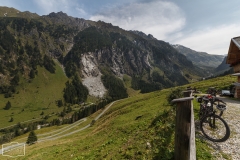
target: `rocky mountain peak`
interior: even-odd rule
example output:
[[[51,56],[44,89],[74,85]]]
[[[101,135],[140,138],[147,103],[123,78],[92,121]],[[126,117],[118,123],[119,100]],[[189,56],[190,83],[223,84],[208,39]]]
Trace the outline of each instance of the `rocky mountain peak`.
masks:
[[[42,16],[44,19],[48,19],[52,22],[53,22],[58,25],[68,25],[70,27],[76,27],[80,30],[84,29],[85,28],[90,26],[90,24],[84,19],[80,18],[76,18],[69,16],[65,13],[61,11],[60,12],[56,12],[58,13],[53,12],[48,15]]]
[[[148,35],[141,31],[133,30],[131,30],[129,31],[140,36],[146,39],[157,40],[153,35],[149,34]]]
[[[56,12],[51,12],[48,16],[52,18],[62,18],[60,19],[65,18],[69,18],[69,16],[65,13],[64,13],[62,11],[55,13]]]

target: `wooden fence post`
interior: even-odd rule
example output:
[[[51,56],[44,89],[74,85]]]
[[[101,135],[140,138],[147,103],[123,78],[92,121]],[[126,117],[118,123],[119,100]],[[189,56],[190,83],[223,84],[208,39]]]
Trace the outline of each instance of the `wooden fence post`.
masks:
[[[190,141],[194,141],[194,145],[193,150],[195,149],[195,130],[194,130],[191,128],[195,125],[191,123],[194,123],[194,118],[192,121],[193,115],[192,109],[193,111],[192,104],[193,97],[188,97],[191,96],[191,91],[185,91],[184,94],[185,98],[174,99],[172,102],[177,104],[176,111],[176,117],[175,136],[175,160],[188,160],[193,157],[195,156],[193,155],[192,157],[191,146],[193,143]],[[192,138],[192,134],[194,134],[194,138]],[[192,159],[196,159],[196,157]],[[191,132],[192,129],[192,133]]]
[[[191,132],[189,146],[190,146],[189,155],[189,160],[196,160],[196,150],[195,135],[195,124],[194,115],[193,104],[192,104],[193,102],[191,101],[191,130],[190,128]]]
[[[186,91],[183,91],[184,98],[185,97],[190,97],[192,93],[192,91],[190,90]]]

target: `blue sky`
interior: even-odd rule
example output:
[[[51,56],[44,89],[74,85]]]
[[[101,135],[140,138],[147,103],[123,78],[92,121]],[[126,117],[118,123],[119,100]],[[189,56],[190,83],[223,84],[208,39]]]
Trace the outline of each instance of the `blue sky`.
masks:
[[[52,12],[57,12],[62,11],[73,17],[88,19],[96,21],[101,20],[120,27],[127,30],[137,30],[142,31],[147,34],[151,34],[159,40],[163,40],[172,44],[180,44],[197,51],[206,52],[210,54],[227,54],[231,38],[240,36],[240,21],[239,17],[240,13],[240,1],[238,0],[225,1],[215,0],[200,0],[196,1],[190,0],[5,0],[0,2],[0,6],[12,7],[22,11],[28,11],[42,15],[46,15]]]

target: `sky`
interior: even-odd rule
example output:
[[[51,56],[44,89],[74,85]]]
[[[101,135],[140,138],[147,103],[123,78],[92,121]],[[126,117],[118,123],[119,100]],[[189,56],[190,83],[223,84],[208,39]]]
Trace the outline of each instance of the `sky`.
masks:
[[[136,30],[144,32],[146,34],[151,34],[156,38],[167,42],[171,44],[179,44],[197,51],[206,52],[210,54],[214,54],[223,55],[228,53],[229,46],[231,38],[240,36],[240,21],[239,17],[240,13],[240,0],[234,0],[228,1],[224,0],[2,0],[0,2],[0,6],[12,7],[21,11],[28,11],[42,15],[47,15],[52,12],[57,12],[61,11],[68,14],[70,16],[96,21],[101,20],[124,29],[127,30]]]

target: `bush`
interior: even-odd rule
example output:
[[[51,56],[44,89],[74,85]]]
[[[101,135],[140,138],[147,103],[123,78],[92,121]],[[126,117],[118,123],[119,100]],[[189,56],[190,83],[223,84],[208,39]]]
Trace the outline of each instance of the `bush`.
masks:
[[[5,106],[4,109],[5,110],[9,110],[11,107],[11,102],[8,101]]]
[[[183,94],[181,89],[179,88],[172,90],[168,96],[167,97],[168,103],[171,103],[172,100],[175,99],[183,97]]]
[[[92,120],[91,124],[89,125],[92,126],[95,124],[96,120]]]
[[[31,131],[29,135],[26,143],[30,145],[35,143],[37,141],[37,137],[34,131]]]
[[[11,117],[9,121],[9,122],[13,122],[13,117]]]
[[[55,69],[56,71],[55,67],[55,63],[54,62],[49,56],[45,55],[44,54],[44,59],[43,64],[46,69],[51,73],[55,73]]]
[[[8,98],[12,96],[12,94],[13,93],[9,92],[4,94],[4,98]]]
[[[63,105],[63,103],[61,99],[59,100],[57,100],[56,103],[58,107],[62,107]]]

